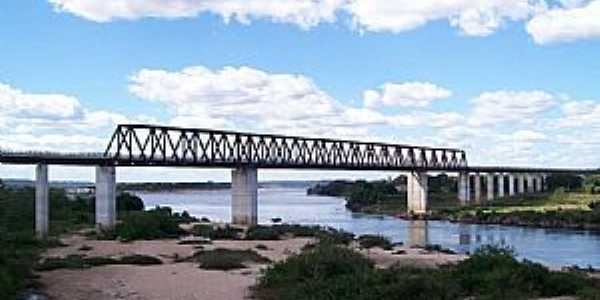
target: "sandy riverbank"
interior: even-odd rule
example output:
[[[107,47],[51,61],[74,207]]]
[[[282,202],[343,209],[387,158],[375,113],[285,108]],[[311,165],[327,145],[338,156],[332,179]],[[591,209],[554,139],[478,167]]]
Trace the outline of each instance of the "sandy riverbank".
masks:
[[[84,236],[76,234],[62,238],[67,247],[50,249],[43,257],[63,257],[73,254],[92,256],[105,256],[118,257],[133,254],[148,255],[161,258],[163,265],[147,266],[113,265],[81,270],[58,270],[47,272],[40,272],[40,281],[49,297],[55,300],[99,300],[120,299],[143,300],[158,299],[162,300],[231,299],[243,299],[249,296],[249,289],[256,281],[266,264],[248,264],[249,268],[230,271],[212,271],[200,269],[196,263],[186,262],[175,262],[174,257],[187,257],[198,251],[194,245],[181,245],[174,240],[140,241],[125,243],[114,241],[87,240]],[[399,246],[392,251],[385,251],[378,248],[360,251],[370,257],[381,267],[387,267],[396,263],[427,267],[456,262],[466,257],[462,255],[452,255]],[[280,261],[292,254],[300,252],[303,246],[314,241],[308,238],[295,238],[277,241],[245,241],[241,240],[223,241],[215,241],[211,244],[204,246],[205,250],[217,248],[240,249],[252,249],[273,261]],[[267,246],[268,250],[254,249],[259,243]],[[92,249],[88,251],[79,250],[84,244]],[[391,253],[403,249],[404,254],[396,255]]]

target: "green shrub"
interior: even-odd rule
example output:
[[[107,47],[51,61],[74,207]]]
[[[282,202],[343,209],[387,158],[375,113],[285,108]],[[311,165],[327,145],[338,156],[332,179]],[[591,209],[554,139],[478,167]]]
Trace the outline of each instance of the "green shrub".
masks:
[[[170,208],[160,207],[156,207],[155,209],[141,212],[132,212],[123,217],[122,222],[117,224],[114,231],[115,235],[123,240],[143,240],[167,238],[173,238],[178,236],[184,232],[179,226],[177,221],[172,216]]]
[[[372,248],[377,247],[381,248],[385,250],[390,250],[394,247],[393,246],[391,242],[388,238],[378,235],[363,235],[358,238],[358,241],[361,247],[365,249],[369,249]]]
[[[245,250],[237,250],[218,248],[213,250],[196,252],[191,258],[187,259],[187,261],[191,261],[199,263],[199,267],[203,269],[214,270],[228,270],[246,268],[245,262],[266,263],[270,262],[270,260],[260,255],[251,249]]]
[[[525,299],[577,295],[584,299],[599,299],[600,293],[599,284],[577,273],[553,272],[540,265],[526,261],[520,262],[514,258],[512,250],[494,247],[483,247],[468,259],[456,265],[444,266],[438,269],[421,269],[396,266],[388,269],[375,269],[373,263],[359,254],[347,248],[325,243],[320,243],[298,255],[293,255],[284,261],[275,264],[265,270],[254,288],[254,295],[259,299],[425,299]]]
[[[268,226],[264,226],[256,225],[258,226],[253,226],[248,229],[246,233],[246,240],[279,240],[281,233],[276,227]]]
[[[144,206],[143,200],[139,197],[133,194],[123,192],[118,195],[116,199],[117,203],[117,211],[121,213],[126,213],[134,211],[143,211],[145,207]]]
[[[161,260],[157,258],[149,256],[135,254],[137,255],[129,255],[118,259],[107,257],[86,257],[79,255],[70,255],[64,258],[56,257],[45,258],[43,261],[35,265],[35,270],[40,271],[50,271],[60,269],[85,269],[98,266],[111,265],[137,265],[141,266],[162,264]]]
[[[235,228],[229,225],[225,225],[224,227],[210,225],[208,224],[197,224],[192,227],[191,232],[193,235],[208,238],[212,240],[231,240],[238,239],[242,231],[241,229]]]

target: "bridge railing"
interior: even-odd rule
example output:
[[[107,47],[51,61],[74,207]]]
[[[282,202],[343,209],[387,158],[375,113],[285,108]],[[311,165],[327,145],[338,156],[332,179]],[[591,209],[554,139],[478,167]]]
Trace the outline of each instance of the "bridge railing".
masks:
[[[322,139],[293,136],[274,135],[201,129],[138,125],[119,125],[115,131],[107,148],[104,156],[121,164],[130,165],[232,166],[251,165],[264,168],[364,169],[381,170],[411,170],[420,168],[434,170],[453,170],[467,167],[466,153],[460,149],[420,147],[409,145],[361,142],[346,140]]]

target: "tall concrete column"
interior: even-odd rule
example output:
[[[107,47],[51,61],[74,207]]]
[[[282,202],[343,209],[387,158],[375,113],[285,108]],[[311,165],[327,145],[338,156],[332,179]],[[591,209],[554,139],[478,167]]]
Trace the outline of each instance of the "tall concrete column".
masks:
[[[523,174],[519,174],[517,175],[518,180],[517,185],[517,190],[518,194],[522,194],[525,193],[525,175]]]
[[[39,164],[36,166],[35,181],[35,229],[36,233],[39,238],[46,238],[48,234],[49,228],[49,195],[48,172],[48,166],[44,164]]]
[[[498,178],[498,198],[504,198],[505,176],[505,174],[499,174],[497,178]]]
[[[427,212],[427,205],[428,183],[428,176],[426,172],[412,172],[408,174],[407,181],[407,208],[409,213],[422,214]]]
[[[110,167],[98,166],[96,169],[96,192],[95,209],[96,227],[103,229],[110,229],[114,227],[116,222],[116,172],[115,167]]]
[[[494,198],[494,175],[492,174],[487,174],[486,178],[487,180],[487,193],[486,198],[488,201],[492,201]]]
[[[232,223],[240,225],[256,225],[258,221],[258,173],[256,168],[248,167],[241,167],[236,169],[232,170],[231,202],[232,208]]]
[[[515,192],[515,183],[514,185],[515,178],[513,174],[509,174],[508,177],[509,183],[508,187],[509,187],[508,193],[510,197],[514,196]]]
[[[527,193],[533,193],[535,192],[534,187],[534,176],[531,174],[527,174]]]
[[[470,186],[469,173],[467,172],[460,172],[458,178],[458,197],[461,204],[464,205],[470,202]]]
[[[481,202],[481,177],[479,173],[476,173],[474,176],[474,191],[475,203],[480,204]]]

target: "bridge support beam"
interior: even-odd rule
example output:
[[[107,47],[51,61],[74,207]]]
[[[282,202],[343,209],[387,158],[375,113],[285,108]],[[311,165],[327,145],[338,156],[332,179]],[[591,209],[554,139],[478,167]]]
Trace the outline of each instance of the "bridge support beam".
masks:
[[[428,183],[428,176],[426,172],[412,172],[408,174],[407,181],[407,207],[409,213],[418,214],[423,214],[427,212],[427,205]]]
[[[494,198],[494,175],[492,174],[487,174],[487,178],[486,176],[487,182],[487,193],[486,197],[487,201],[492,201]]]
[[[96,226],[101,229],[110,229],[114,227],[116,223],[116,172],[115,167],[110,167],[98,166],[96,169],[96,193],[95,208]]]
[[[505,185],[505,174],[499,174],[497,178],[498,179],[498,183],[497,187],[498,191],[498,198],[504,198],[505,194],[505,189],[504,191]]]
[[[515,195],[515,177],[513,174],[509,174],[508,177],[509,182],[508,187],[508,193],[509,197],[511,197]]]
[[[258,222],[258,187],[257,168],[241,167],[236,169],[232,170],[231,203],[232,223],[240,225],[256,225]]]
[[[35,230],[38,237],[43,239],[47,237],[49,229],[49,194],[48,171],[48,166],[44,164],[39,164],[36,166],[35,181]]]
[[[458,196],[459,200],[462,205],[466,205],[470,200],[470,182],[469,173],[467,172],[461,172],[459,173],[458,182]]]
[[[518,174],[518,178],[517,189],[518,194],[522,194],[525,193],[525,175],[523,174]]]
[[[474,201],[476,204],[480,204],[481,202],[481,177],[479,173],[476,173],[474,176]]]

